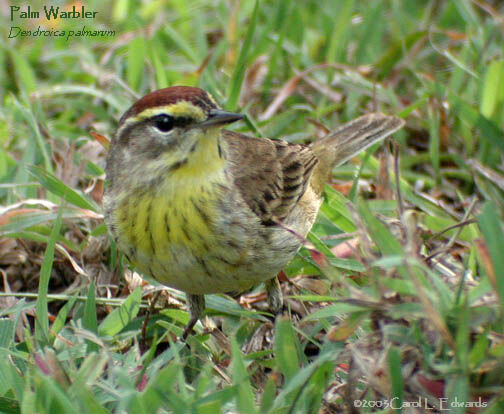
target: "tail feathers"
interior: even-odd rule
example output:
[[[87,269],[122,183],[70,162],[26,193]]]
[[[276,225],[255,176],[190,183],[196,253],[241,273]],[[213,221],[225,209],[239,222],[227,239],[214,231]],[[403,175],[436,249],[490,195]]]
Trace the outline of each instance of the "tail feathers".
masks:
[[[313,174],[311,182],[316,191],[321,192],[325,183],[328,179],[333,167],[341,164],[348,160],[375,143],[380,141],[400,129],[404,124],[404,120],[394,116],[389,116],[379,113],[371,113],[363,116],[343,125],[325,137],[310,145],[319,162]]]

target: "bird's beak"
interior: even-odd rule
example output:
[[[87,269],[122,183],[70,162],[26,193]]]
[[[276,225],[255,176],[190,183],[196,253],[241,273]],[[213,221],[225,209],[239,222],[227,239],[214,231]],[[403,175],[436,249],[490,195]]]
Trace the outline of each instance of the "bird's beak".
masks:
[[[195,124],[194,123],[194,127],[199,128],[207,128],[213,126],[229,124],[235,122],[244,118],[244,115],[236,113],[229,112],[221,110],[212,110],[209,114],[208,119],[199,123]]]

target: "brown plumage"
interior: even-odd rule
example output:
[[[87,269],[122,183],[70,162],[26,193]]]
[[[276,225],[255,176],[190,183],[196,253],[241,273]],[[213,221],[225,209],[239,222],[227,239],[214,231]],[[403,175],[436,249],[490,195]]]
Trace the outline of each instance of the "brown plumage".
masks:
[[[241,119],[242,115],[221,111],[211,96],[201,89],[188,87],[172,87],[153,92],[136,102],[121,118],[116,135],[112,141],[106,167],[109,184],[106,188],[104,199],[106,222],[119,247],[139,270],[167,285],[186,292],[191,319],[184,333],[184,338],[199,318],[205,307],[204,295],[208,293],[240,291],[264,281],[271,310],[277,312],[282,305],[282,297],[276,275],[294,256],[313,224],[322,201],[323,189],[334,167],[401,128],[403,121],[396,117],[379,114],[365,115],[338,128],[326,137],[309,145],[292,144],[285,141],[251,137],[222,129],[225,125]]]
[[[234,184],[252,211],[260,217],[263,225],[274,225],[273,217],[283,221],[304,193],[312,171],[318,160],[309,147],[289,143],[279,140],[272,140],[261,138],[253,138],[230,131],[223,131],[223,137],[226,141],[230,163],[230,172],[234,179]],[[244,169],[245,164],[248,168]]]
[[[404,125],[401,119],[380,114],[372,114],[364,116],[342,126],[326,137],[308,146],[288,143],[286,141],[261,138],[252,138],[245,135],[224,130],[223,135],[229,149],[232,175],[236,186],[252,211],[257,214],[265,225],[274,225],[273,217],[284,220],[306,191],[308,183],[312,187],[316,195],[320,196],[334,166],[342,163],[392,132]]]

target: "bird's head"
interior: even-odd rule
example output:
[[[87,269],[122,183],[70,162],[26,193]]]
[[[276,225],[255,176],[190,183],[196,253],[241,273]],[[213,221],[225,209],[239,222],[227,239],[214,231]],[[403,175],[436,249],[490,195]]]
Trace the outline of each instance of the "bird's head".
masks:
[[[207,164],[218,162],[223,155],[218,143],[222,128],[226,125],[242,119],[242,115],[225,111],[220,109],[213,97],[205,91],[196,87],[176,86],[155,91],[138,100],[121,118],[110,149],[113,159],[113,153],[117,151],[121,152],[120,159],[124,162],[123,166],[141,163],[145,166],[150,165],[149,169],[163,167],[169,172],[174,172],[181,168],[188,169],[188,173]]]

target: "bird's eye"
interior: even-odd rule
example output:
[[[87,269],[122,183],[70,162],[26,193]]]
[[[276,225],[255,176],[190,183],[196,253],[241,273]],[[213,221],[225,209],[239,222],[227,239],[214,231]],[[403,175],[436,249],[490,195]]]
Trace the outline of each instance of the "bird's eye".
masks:
[[[162,114],[157,116],[156,116],[154,120],[154,124],[157,129],[162,132],[167,132],[169,131],[173,128],[174,124],[174,118],[166,114]]]

